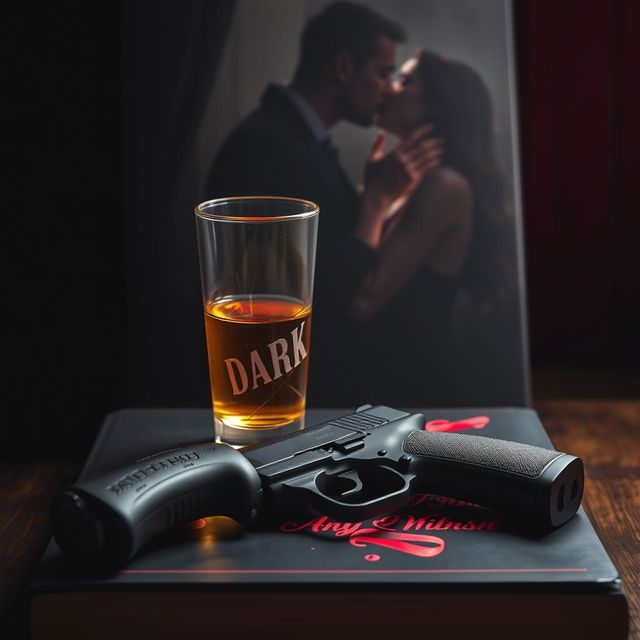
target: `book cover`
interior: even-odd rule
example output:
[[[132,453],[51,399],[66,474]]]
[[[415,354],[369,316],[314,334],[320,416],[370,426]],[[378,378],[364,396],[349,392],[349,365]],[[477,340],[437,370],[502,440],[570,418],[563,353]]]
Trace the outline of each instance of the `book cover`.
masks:
[[[33,638],[50,637],[56,628],[65,637],[81,636],[86,624],[94,623],[107,634],[144,619],[144,629],[171,628],[198,630],[212,618],[238,633],[252,634],[258,627],[274,629],[307,621],[312,627],[306,635],[317,638],[338,622],[341,629],[446,630],[449,637],[487,633],[493,637],[518,632],[519,637],[626,638],[627,609],[618,574],[582,509],[565,525],[544,535],[514,529],[500,514],[453,497],[416,493],[404,509],[364,522],[341,522],[322,515],[286,520],[272,526],[244,530],[228,519],[204,518],[147,545],[127,567],[115,575],[91,579],[70,574],[53,540],[33,579],[29,592]],[[107,418],[81,475],[83,479],[175,445],[205,441],[213,436],[210,410],[121,410]],[[463,431],[544,447],[552,446],[534,410],[516,409],[423,410],[427,430]],[[312,410],[307,413],[307,424],[316,424],[344,414],[349,410]],[[334,619],[326,607],[337,606]]]

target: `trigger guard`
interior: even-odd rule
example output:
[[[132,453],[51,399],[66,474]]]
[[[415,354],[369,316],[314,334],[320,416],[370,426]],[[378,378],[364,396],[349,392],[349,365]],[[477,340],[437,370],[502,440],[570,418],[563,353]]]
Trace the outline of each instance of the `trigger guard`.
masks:
[[[383,466],[378,466],[373,470],[364,467],[350,471],[357,471],[362,481],[363,487],[366,487],[368,477],[370,482],[375,481],[375,476],[384,475],[387,483],[394,482],[393,490],[360,502],[339,500],[323,492],[322,485],[341,474],[334,474],[330,475],[323,471],[283,483],[283,489],[290,495],[285,498],[285,502],[293,501],[299,502],[300,498],[295,495],[303,497],[313,510],[328,516],[350,522],[367,520],[374,517],[390,513],[404,506],[409,502],[411,487],[411,482],[415,476],[414,474],[403,474],[389,467]],[[350,490],[346,495],[353,494]]]

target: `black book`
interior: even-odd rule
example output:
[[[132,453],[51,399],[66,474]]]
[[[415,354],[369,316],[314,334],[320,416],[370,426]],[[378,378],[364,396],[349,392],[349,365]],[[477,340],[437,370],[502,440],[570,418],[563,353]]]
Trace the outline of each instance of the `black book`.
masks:
[[[517,529],[496,512],[452,497],[418,493],[404,509],[366,522],[340,522],[324,516],[312,516],[244,530],[226,518],[203,518],[148,544],[124,570],[112,576],[88,579],[71,573],[52,540],[31,582],[28,594],[32,638],[58,638],[168,637],[171,633],[233,633],[235,637],[279,638],[292,633],[309,638],[364,637],[368,634],[438,633],[442,638],[627,638],[628,609],[617,572],[583,510],[559,529],[543,534]],[[188,409],[184,410],[122,410],[108,416],[81,475],[81,480],[176,445],[206,441],[213,435],[211,410]],[[551,444],[534,410],[518,409],[424,410],[427,430],[461,431],[550,448]],[[346,410],[309,410],[306,424],[316,424],[350,412]]]

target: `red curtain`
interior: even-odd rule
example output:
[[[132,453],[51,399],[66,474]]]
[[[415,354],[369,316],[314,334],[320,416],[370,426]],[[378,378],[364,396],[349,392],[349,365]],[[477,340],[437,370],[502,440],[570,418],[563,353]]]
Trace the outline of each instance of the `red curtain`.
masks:
[[[527,259],[530,330],[533,364],[640,364],[640,250],[640,44],[640,3],[636,0],[520,0],[515,3]]]

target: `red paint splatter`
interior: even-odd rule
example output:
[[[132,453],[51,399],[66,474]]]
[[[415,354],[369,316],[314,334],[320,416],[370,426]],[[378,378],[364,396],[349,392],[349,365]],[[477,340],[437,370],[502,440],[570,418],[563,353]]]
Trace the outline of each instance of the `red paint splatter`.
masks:
[[[379,559],[382,557],[377,554],[368,554],[364,556],[365,560],[373,562],[381,560]]]
[[[425,431],[450,432],[471,429],[480,429],[485,427],[490,421],[489,417],[485,416],[477,416],[458,421],[451,422],[447,420],[442,419],[430,421],[426,423],[424,429]]]
[[[374,545],[383,547],[420,557],[434,557],[442,553],[445,547],[445,541],[441,538],[435,536],[416,534],[389,532],[372,529],[362,529],[350,538],[350,543],[355,546],[360,547],[364,547],[368,545]]]

